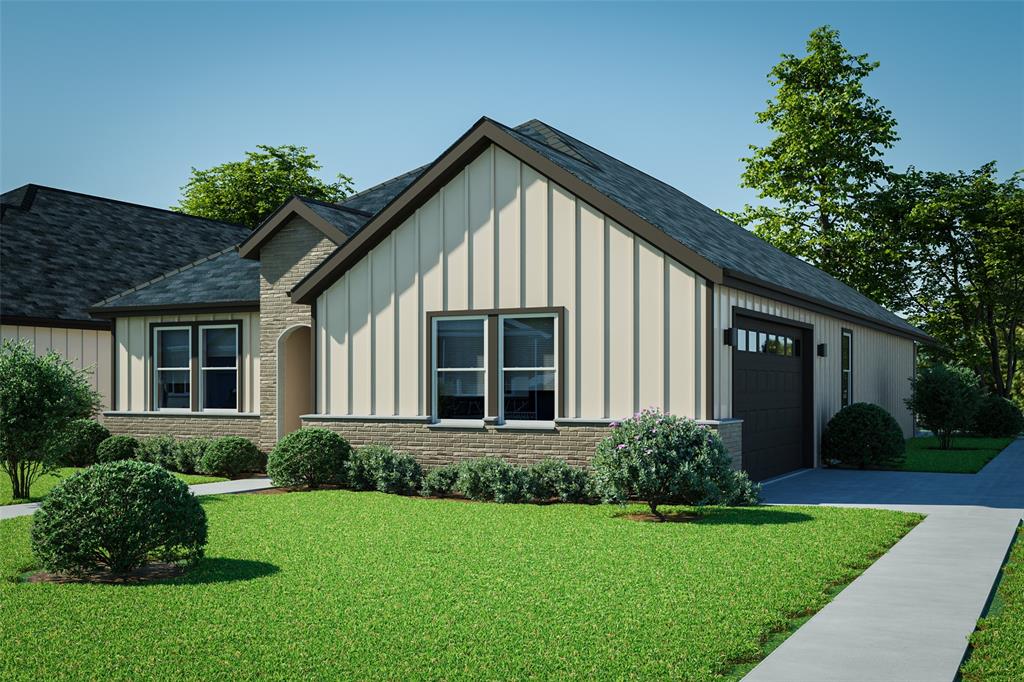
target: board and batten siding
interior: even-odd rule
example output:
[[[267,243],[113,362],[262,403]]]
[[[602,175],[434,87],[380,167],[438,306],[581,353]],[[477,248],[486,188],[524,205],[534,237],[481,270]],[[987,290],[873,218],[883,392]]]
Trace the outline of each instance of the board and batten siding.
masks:
[[[12,325],[5,324],[0,331],[0,336],[4,340],[26,340],[32,343],[36,353],[41,355],[47,353],[51,349],[70,361],[76,369],[88,369],[90,384],[101,396],[102,410],[110,409],[112,393],[112,370],[111,349],[112,337],[110,331],[71,328]]]
[[[913,434],[913,417],[903,401],[910,396],[911,381],[915,366],[914,342],[908,339],[728,287],[715,287],[714,325],[716,346],[714,358],[716,415],[721,418],[732,417],[732,348],[724,345],[724,330],[734,326],[733,308],[741,308],[813,325],[814,347],[803,350],[813,354],[815,408],[814,416],[816,462],[822,428],[841,407],[841,335],[844,328],[852,331],[852,401],[878,404],[894,416],[908,438]],[[827,344],[827,357],[816,356],[816,346],[821,343]]]
[[[705,328],[706,286],[703,279],[505,151],[493,146],[480,155],[316,299],[315,327],[317,354],[317,412],[323,415],[427,417],[432,409],[426,391],[427,312],[558,306],[565,308],[565,418],[614,420],[649,406],[696,418],[705,417]]]
[[[242,349],[242,399],[239,411],[246,413],[258,412],[260,365],[259,355],[260,341],[259,312],[224,312],[213,314],[194,314],[121,317],[116,319],[115,333],[116,373],[115,381],[116,391],[115,409],[120,412],[141,412],[151,410],[152,373],[150,325],[154,323],[180,322],[184,323],[201,322],[217,323],[238,320],[242,321],[241,341]]]

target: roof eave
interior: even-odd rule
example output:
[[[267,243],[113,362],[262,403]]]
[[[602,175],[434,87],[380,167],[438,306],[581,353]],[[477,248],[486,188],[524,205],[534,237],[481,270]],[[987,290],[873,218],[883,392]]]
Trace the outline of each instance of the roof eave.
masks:
[[[129,306],[94,307],[89,309],[92,315],[103,318],[109,318],[145,315],[151,313],[166,313],[170,311],[194,314],[209,312],[222,312],[226,311],[241,312],[258,311],[260,307],[259,301],[246,300],[239,301],[156,304],[144,304]]]

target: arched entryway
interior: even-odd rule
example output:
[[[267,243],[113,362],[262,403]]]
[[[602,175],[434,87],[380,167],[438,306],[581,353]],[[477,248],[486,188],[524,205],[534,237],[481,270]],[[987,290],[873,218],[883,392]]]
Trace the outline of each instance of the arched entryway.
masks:
[[[281,437],[301,427],[301,415],[312,413],[311,366],[311,328],[306,325],[296,325],[285,330],[278,339],[277,348],[277,438]]]

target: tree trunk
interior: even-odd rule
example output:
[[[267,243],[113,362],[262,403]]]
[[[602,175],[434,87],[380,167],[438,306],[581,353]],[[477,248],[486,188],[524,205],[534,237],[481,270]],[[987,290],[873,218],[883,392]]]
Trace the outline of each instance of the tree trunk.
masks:
[[[652,514],[661,522],[666,521],[665,517],[657,508],[658,504],[654,502],[648,502],[648,504]]]

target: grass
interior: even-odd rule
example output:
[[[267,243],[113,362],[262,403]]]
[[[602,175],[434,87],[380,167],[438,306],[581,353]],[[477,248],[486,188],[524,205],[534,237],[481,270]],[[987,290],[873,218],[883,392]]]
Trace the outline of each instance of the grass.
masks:
[[[31,499],[27,500],[13,498],[11,482],[7,475],[0,472],[0,506],[33,501],[39,501],[67,476],[82,470],[78,468],[69,467],[59,469],[53,473],[42,476],[31,486]],[[222,481],[227,479],[209,476],[192,475],[171,472],[189,485],[196,484]]]
[[[1002,573],[995,597],[986,615],[979,621],[977,631],[971,635],[971,653],[961,670],[962,679],[966,682],[1008,682],[1024,679],[1024,540],[1022,532],[1018,531],[1014,546]]]
[[[623,519],[618,506],[482,504],[341,491],[274,495],[233,495],[201,498],[211,525],[207,557],[189,576],[145,586],[32,584],[11,581],[33,564],[28,541],[29,517],[0,523],[0,642],[15,655],[0,657],[0,679],[80,679],[239,678],[296,679],[611,678],[704,680],[721,675],[735,679],[763,656],[771,638],[822,607],[838,587],[850,581],[908,531],[921,517],[889,511],[814,507],[711,509],[696,523],[642,523]]]
[[[976,473],[1011,443],[1014,438],[1005,438],[957,437],[953,439],[953,450],[940,450],[937,437],[931,436],[923,438],[912,438],[907,441],[906,459],[902,469],[906,471],[952,473]]]

